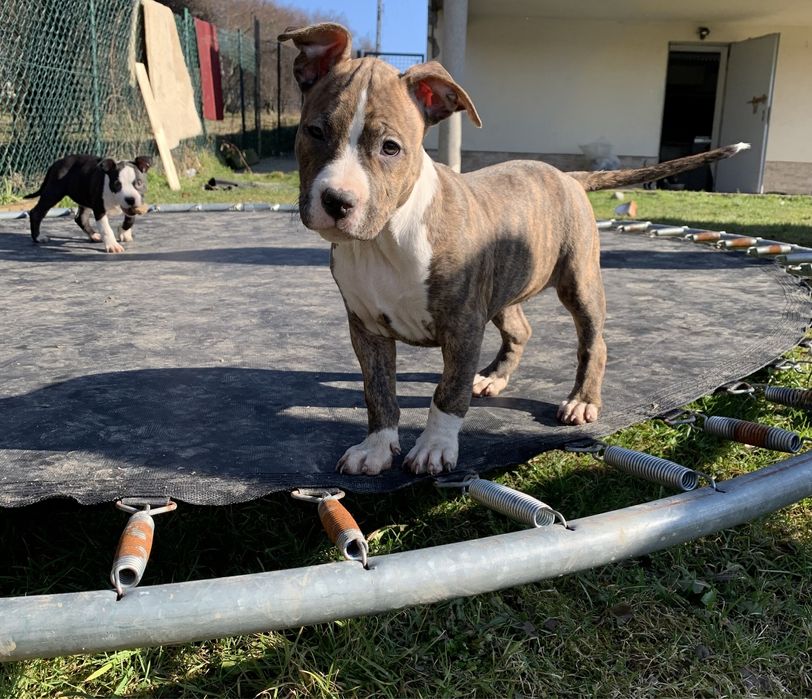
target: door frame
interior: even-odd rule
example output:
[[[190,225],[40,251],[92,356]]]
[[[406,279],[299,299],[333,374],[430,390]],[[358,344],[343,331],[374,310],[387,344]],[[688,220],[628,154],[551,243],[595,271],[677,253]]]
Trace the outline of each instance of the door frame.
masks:
[[[725,85],[727,76],[727,66],[730,42],[669,42],[668,49],[668,58],[672,51],[677,51],[701,53],[718,53],[720,58],[716,89],[711,140],[711,148],[719,147],[719,140],[721,129]],[[712,167],[715,177],[715,162]],[[663,118],[665,117],[663,106]]]

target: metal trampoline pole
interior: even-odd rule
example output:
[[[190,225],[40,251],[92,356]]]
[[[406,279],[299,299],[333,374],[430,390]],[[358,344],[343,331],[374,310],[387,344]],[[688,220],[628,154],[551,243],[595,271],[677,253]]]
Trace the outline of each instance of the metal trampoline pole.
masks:
[[[707,488],[570,522],[568,527],[545,527],[369,559],[369,571],[353,561],[211,580],[136,588],[118,602],[113,590],[0,599],[0,657],[2,661],[193,641],[300,626],[477,594],[563,575],[663,549],[739,524],[812,495],[812,451],[721,483],[724,493]]]

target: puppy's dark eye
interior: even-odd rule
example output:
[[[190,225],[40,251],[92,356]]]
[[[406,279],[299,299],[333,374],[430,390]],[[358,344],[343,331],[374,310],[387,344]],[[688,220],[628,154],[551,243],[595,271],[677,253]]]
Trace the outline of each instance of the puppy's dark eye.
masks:
[[[313,139],[321,141],[325,140],[325,136],[324,132],[322,128],[316,125],[310,125],[306,127],[306,131]]]
[[[381,150],[382,154],[389,156],[394,156],[399,154],[401,150],[401,146],[396,142],[392,140],[385,140],[382,145]]]

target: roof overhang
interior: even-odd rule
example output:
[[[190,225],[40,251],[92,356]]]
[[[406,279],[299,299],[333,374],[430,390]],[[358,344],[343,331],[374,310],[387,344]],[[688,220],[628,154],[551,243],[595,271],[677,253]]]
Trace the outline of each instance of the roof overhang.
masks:
[[[577,18],[598,20],[663,22],[670,21],[705,24],[725,22],[733,22],[766,25],[812,25],[812,3],[808,0],[697,0],[681,0],[677,2],[653,2],[649,0],[579,0],[575,2],[563,2],[559,0],[478,0],[469,0],[469,15],[473,17],[495,16],[522,17],[541,17],[561,19]]]

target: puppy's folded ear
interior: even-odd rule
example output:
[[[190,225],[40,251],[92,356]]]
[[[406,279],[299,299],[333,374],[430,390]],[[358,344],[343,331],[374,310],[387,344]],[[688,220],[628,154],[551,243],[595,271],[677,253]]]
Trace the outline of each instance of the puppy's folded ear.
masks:
[[[294,61],[294,76],[302,92],[307,92],[316,82],[327,74],[336,65],[350,59],[351,51],[351,35],[344,26],[334,23],[322,23],[300,28],[290,27],[277,37],[279,41],[292,40],[300,53]]]
[[[137,156],[134,161],[134,163],[139,171],[145,173],[151,168],[152,164],[152,159],[147,156]]]
[[[109,173],[116,169],[117,165],[113,159],[108,158],[103,160],[99,163],[98,167],[106,173]]]
[[[481,127],[482,123],[474,105],[467,93],[454,80],[441,64],[435,61],[419,64],[408,69],[401,77],[421,111],[428,125],[433,125],[447,118],[455,112],[465,110],[475,126]]]

